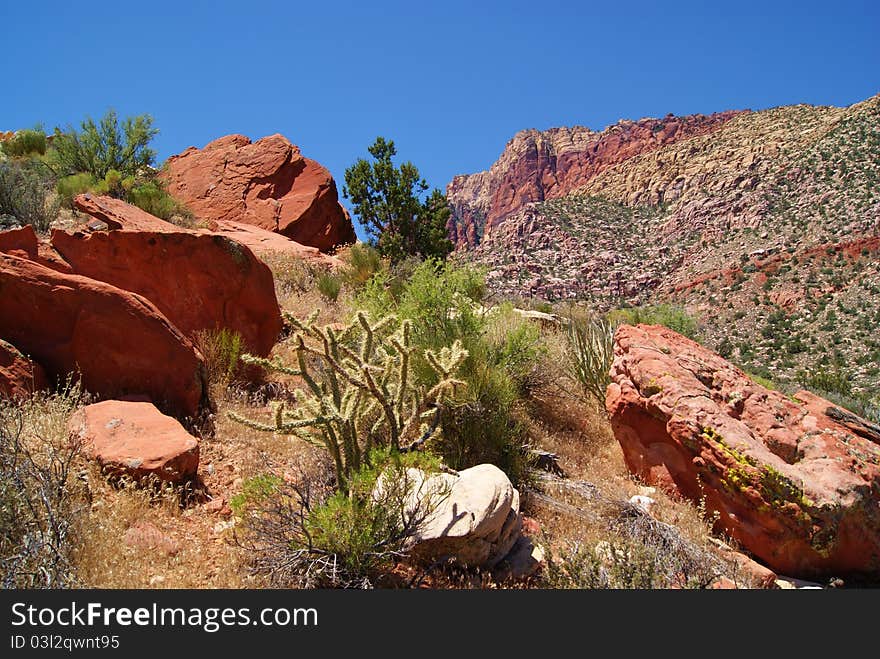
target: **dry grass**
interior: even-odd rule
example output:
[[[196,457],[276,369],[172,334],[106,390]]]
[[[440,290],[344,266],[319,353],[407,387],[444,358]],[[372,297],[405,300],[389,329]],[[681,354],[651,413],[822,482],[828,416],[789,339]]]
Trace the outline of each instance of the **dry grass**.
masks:
[[[558,558],[567,555],[571,561],[571,548],[575,546],[590,551],[602,542],[627,549],[636,568],[654,570],[670,551],[680,553],[682,569],[701,573],[696,582],[713,570],[711,563],[717,560],[711,541],[711,523],[698,508],[680,497],[654,488],[648,488],[628,471],[604,410],[598,407],[592,399],[576,394],[579,390],[566,373],[564,335],[550,331],[544,337],[547,353],[542,366],[543,382],[529,397],[527,423],[530,445],[556,454],[568,480],[561,483],[553,479],[542,479],[536,491],[524,497],[523,510],[540,521],[550,553]],[[645,516],[633,516],[625,503],[636,494],[647,494],[656,501],[651,513],[654,519],[645,527]],[[718,563],[726,576],[736,575],[733,565]],[[707,562],[705,566],[696,566],[691,556],[702,556]],[[654,574],[653,582],[669,587],[672,583]],[[679,537],[670,541],[670,533]],[[662,566],[668,572],[672,564]]]

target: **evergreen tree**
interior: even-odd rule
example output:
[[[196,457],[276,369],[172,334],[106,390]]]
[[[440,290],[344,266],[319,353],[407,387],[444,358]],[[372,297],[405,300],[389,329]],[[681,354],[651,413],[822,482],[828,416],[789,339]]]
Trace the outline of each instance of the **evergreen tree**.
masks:
[[[374,161],[360,159],[346,170],[343,194],[353,202],[355,213],[364,225],[372,244],[385,256],[396,262],[409,255],[444,258],[453,248],[447,236],[446,224],[451,212],[444,194],[437,188],[425,197],[428,187],[415,165],[408,161],[396,168],[391,159],[397,154],[394,142],[379,136],[368,150]]]

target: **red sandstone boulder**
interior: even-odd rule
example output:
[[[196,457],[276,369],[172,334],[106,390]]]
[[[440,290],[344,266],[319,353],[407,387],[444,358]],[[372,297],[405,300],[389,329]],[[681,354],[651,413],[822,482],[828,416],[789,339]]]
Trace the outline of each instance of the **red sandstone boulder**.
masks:
[[[97,461],[106,472],[115,475],[127,475],[137,479],[154,476],[163,481],[179,482],[196,477],[199,458],[199,444],[176,420],[161,413],[151,403],[108,400],[87,406],[75,413],[68,422],[68,429],[72,437],[81,441],[86,454]]]
[[[76,196],[73,201],[74,207],[78,210],[105,224],[107,230],[117,230],[121,229],[151,232],[175,232],[185,230],[176,225],[161,219],[133,205],[119,199],[107,196],[96,196],[89,193],[85,193]]]
[[[880,575],[880,429],[810,393],[796,401],[758,385],[718,355],[663,327],[622,325],[615,334],[611,385],[607,390],[606,407],[629,469],[646,481],[674,490],[695,501],[705,498],[706,509],[718,512],[717,529],[725,531],[776,572],[811,577],[854,574]]]
[[[342,264],[336,257],[325,254],[315,247],[306,246],[289,239],[280,234],[265,230],[253,225],[227,220],[222,220],[209,223],[209,230],[217,234],[227,237],[248,247],[258,257],[264,260],[277,256],[306,261],[312,264],[329,269],[336,269]]]
[[[58,272],[23,258],[0,253],[0,335],[30,355],[44,367],[50,379],[59,379],[78,372],[86,389],[99,395],[117,397],[133,394],[145,394],[164,410],[179,416],[194,416],[208,406],[205,364],[201,356],[188,339],[148,300],[138,295],[86,277]]]
[[[280,255],[309,262],[324,267],[335,269],[340,264],[337,258],[323,253],[317,248],[300,244],[280,234],[253,225],[231,220],[207,220],[202,222],[199,229],[185,229],[156,217],[137,207],[107,196],[95,196],[87,193],[77,196],[74,200],[75,207],[104,225],[98,228],[88,226],[82,227],[85,231],[126,229],[155,232],[188,232],[202,234],[220,234],[246,246],[259,258]],[[2,248],[2,234],[0,234],[0,252]]]
[[[48,244],[38,238],[31,225],[26,225],[20,228],[0,231],[0,252],[27,259],[61,272],[71,272],[70,268]]]
[[[161,220],[121,201],[105,197],[78,199],[77,206],[96,207],[107,218],[126,226],[128,221],[146,228],[152,220],[157,230],[118,230],[70,233],[53,230],[51,243],[77,273],[141,295],[151,301],[179,329],[192,339],[198,331],[228,328],[241,334],[248,351],[266,356],[277,341],[282,325],[272,273],[247,247],[222,235],[183,230],[167,223],[169,228],[162,227]]]
[[[48,388],[48,382],[45,373],[40,365],[35,363],[22,354],[12,345],[0,339],[0,398],[24,398],[36,391]]]
[[[201,219],[207,221],[233,221],[252,225],[282,234],[299,243],[327,251],[341,244],[354,242],[356,238],[351,221],[338,201],[336,185],[328,171],[317,162],[303,157],[298,148],[277,133],[254,142],[242,135],[230,135],[215,140],[200,150],[193,147],[168,159],[163,175],[169,193],[183,202]]]

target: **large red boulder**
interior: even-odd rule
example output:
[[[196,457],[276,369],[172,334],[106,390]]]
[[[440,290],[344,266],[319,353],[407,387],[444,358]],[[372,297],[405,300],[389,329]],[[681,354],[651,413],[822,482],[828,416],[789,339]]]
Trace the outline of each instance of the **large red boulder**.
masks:
[[[168,160],[162,174],[169,193],[184,203],[202,220],[211,221],[227,220],[249,224],[282,234],[299,243],[327,251],[339,245],[354,242],[356,238],[351,220],[339,202],[336,184],[328,171],[317,162],[303,157],[298,148],[281,135],[275,134],[254,142],[242,135],[229,135],[213,141],[201,149],[192,147]]]
[[[25,226],[0,232],[0,252],[28,259],[60,272],[71,272],[70,268],[51,247],[45,240],[40,240],[30,224]]]
[[[761,386],[718,355],[662,326],[622,326],[615,332],[612,383],[607,389],[606,407],[629,469],[647,482],[673,489],[717,514],[716,528],[737,539],[743,547],[779,573],[807,577],[880,575],[880,428],[806,391],[791,398]]]
[[[78,372],[86,390],[108,398],[136,394],[146,395],[165,411],[180,416],[195,416],[209,406],[204,360],[191,342],[148,300],[136,294],[90,278],[58,272],[27,259],[0,253],[0,334],[43,366],[50,379],[61,379]]]
[[[82,442],[85,453],[100,464],[104,471],[115,476],[126,475],[138,480],[152,475],[160,480],[178,483],[196,477],[199,460],[199,443],[176,420],[159,412],[151,403],[108,400],[87,406],[73,414],[68,423],[68,429],[72,437]]]
[[[248,351],[265,357],[277,341],[282,325],[272,273],[247,247],[223,235],[160,226],[162,221],[124,202],[106,197],[88,198],[88,206],[97,206],[103,217],[124,223],[130,215],[141,226],[148,226],[149,218],[155,221],[155,230],[118,230],[72,233],[56,230],[52,233],[51,243],[76,273],[134,292],[150,300],[179,329],[192,339],[198,331],[228,328],[240,334]],[[77,206],[82,208],[86,205],[77,197]]]
[[[35,363],[17,350],[13,345],[0,339],[0,398],[24,398],[35,392],[49,387],[45,373],[40,365]]]

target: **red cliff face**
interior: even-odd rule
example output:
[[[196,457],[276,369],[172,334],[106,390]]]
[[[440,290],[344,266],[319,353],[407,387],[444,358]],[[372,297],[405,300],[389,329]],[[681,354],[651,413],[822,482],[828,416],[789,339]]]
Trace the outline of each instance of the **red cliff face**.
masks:
[[[584,127],[554,128],[546,131],[528,130],[518,133],[507,145],[499,160],[486,172],[455,177],[447,188],[447,196],[454,212],[448,226],[451,238],[457,246],[473,246],[480,242],[483,236],[507,216],[529,203],[560,197],[582,186],[605,169],[637,155],[655,150],[667,144],[712,132],[737,115],[739,111],[729,111],[710,115],[668,116],[661,119],[648,118],[637,121],[622,121],[598,133]]]

